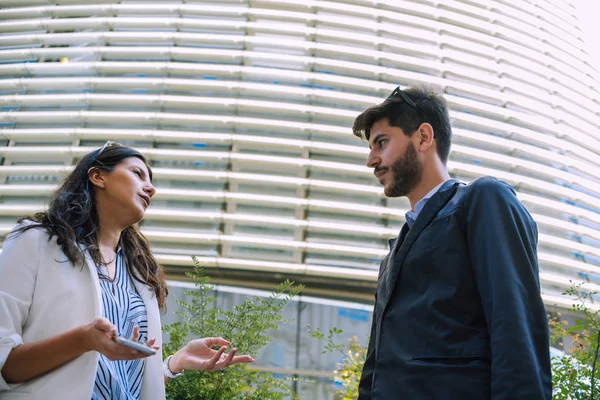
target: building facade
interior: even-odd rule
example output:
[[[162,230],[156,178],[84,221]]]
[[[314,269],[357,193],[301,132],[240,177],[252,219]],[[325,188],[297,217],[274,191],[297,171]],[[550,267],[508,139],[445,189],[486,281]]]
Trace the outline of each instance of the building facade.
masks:
[[[195,255],[217,284],[266,290],[287,277],[307,284],[306,295],[368,304],[372,301],[379,263],[388,251],[388,239],[397,236],[409,204],[405,199],[387,199],[365,162],[369,148],[351,133],[352,119],[367,106],[381,101],[397,86],[427,84],[446,96],[454,129],[449,169],[452,176],[467,182],[488,174],[512,184],[538,224],[540,275],[544,300],[549,307],[568,307],[572,302],[560,294],[574,281],[587,280],[586,289],[600,290],[600,85],[597,71],[592,66],[570,1],[380,0],[317,1],[263,0],[192,1],[58,0],[0,0],[0,232],[6,234],[19,216],[37,212],[75,160],[110,139],[138,148],[152,163],[157,193],[141,227],[171,279],[181,280]]]

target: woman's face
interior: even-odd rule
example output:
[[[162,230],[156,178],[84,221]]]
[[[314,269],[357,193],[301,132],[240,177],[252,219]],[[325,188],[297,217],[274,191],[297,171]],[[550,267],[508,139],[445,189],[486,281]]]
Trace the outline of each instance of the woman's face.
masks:
[[[92,182],[96,187],[96,199],[98,210],[102,217],[108,216],[112,219],[117,218],[119,223],[125,227],[139,222],[143,217],[152,197],[156,191],[150,180],[148,169],[143,161],[136,157],[128,157],[118,164],[112,172],[101,171],[98,176],[93,174],[90,178]]]

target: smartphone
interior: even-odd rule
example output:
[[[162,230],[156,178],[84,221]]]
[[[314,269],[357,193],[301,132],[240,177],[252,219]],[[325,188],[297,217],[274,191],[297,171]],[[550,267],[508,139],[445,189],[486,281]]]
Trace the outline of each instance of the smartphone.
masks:
[[[115,341],[121,345],[125,346],[145,354],[152,355],[156,354],[156,350],[147,346],[144,344],[137,342],[132,341],[122,337],[116,336]]]

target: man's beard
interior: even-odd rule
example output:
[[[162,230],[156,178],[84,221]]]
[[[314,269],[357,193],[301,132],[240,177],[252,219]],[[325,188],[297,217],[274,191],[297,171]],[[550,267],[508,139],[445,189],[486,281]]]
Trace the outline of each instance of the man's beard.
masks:
[[[419,160],[413,143],[410,142],[406,149],[404,156],[395,161],[390,168],[390,172],[392,173],[392,182],[390,186],[384,189],[384,192],[387,197],[399,197],[408,195],[421,181],[423,174],[423,168]]]

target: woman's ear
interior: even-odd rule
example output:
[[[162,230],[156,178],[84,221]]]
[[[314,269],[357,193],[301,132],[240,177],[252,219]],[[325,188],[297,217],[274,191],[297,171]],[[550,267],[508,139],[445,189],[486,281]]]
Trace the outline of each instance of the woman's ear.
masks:
[[[88,171],[88,178],[93,185],[99,188],[104,188],[105,186],[105,175],[102,171],[97,168],[90,168]]]

